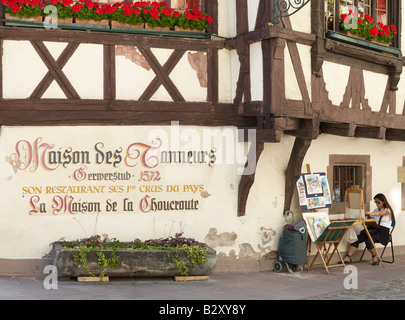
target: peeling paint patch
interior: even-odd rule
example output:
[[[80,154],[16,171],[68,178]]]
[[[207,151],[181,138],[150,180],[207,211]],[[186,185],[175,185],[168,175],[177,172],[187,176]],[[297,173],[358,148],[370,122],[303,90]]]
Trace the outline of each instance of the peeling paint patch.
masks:
[[[136,47],[128,46],[123,46],[119,45],[117,46],[116,47],[116,55],[123,56],[133,62],[137,65],[143,68],[148,71],[152,70],[151,69],[150,65],[138,50]]]
[[[273,200],[272,204],[275,209],[277,206],[278,199],[276,195],[274,202]]]
[[[220,247],[230,247],[234,245],[237,237],[237,234],[233,232],[227,232],[219,234],[216,228],[211,228],[210,230],[204,239],[205,243],[209,246],[213,248]]]
[[[188,55],[188,60],[193,70],[197,71],[197,76],[199,81],[202,88],[207,88],[207,57],[206,53],[202,52],[198,52],[194,53],[189,52]]]
[[[7,156],[6,156],[5,160],[13,167],[14,173],[17,173],[18,170],[21,169],[22,165],[22,161],[18,159],[18,160],[13,159]]]
[[[277,233],[273,230],[274,229],[261,227],[260,229],[261,243],[262,244],[258,244],[258,248],[263,256],[266,256],[267,254],[272,248],[270,244],[276,234]]]
[[[270,243],[275,235],[276,235],[276,231],[275,231],[271,228],[267,228],[261,227],[260,230],[261,237],[262,241],[262,243],[264,246]]]
[[[260,253],[256,252],[251,245],[252,244],[246,243],[244,243],[239,245],[239,249],[240,249],[238,257],[240,259],[251,259],[256,260],[260,259]]]
[[[202,191],[201,193],[201,197],[204,198],[208,198],[212,195],[206,191]]]

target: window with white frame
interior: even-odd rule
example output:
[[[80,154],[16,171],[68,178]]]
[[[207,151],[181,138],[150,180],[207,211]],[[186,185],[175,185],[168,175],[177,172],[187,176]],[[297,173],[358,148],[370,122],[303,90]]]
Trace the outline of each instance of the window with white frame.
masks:
[[[369,15],[373,20],[377,24],[381,23],[385,25],[393,26],[397,29],[391,43],[394,47],[401,48],[401,41],[399,36],[401,27],[401,15],[402,5],[401,0],[323,0],[325,4],[325,29],[340,32],[340,16],[343,14],[348,14],[351,10],[359,15]]]
[[[388,4],[388,0],[325,0],[325,4],[327,28],[335,31],[339,31],[339,16],[344,13],[348,13],[350,9],[360,14],[367,14],[371,16],[376,22],[380,22],[384,24],[393,23],[387,18],[389,17],[388,12],[389,7]]]
[[[197,6],[202,6],[202,0],[172,0],[169,2],[171,2],[170,6],[173,8],[180,9],[193,9],[199,7]]]

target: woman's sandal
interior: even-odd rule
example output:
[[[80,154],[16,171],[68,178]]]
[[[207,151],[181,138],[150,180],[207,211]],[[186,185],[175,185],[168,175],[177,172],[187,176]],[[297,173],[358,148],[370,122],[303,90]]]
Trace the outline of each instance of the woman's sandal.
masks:
[[[373,256],[372,257],[373,260],[372,263],[373,266],[378,266],[380,262],[378,258],[377,259],[376,263],[375,261],[374,263],[374,258],[377,256],[375,255]]]
[[[352,262],[351,256],[350,256],[346,254],[346,255],[343,260],[345,264],[351,264]],[[344,260],[347,256],[349,259],[349,261],[344,261]],[[341,260],[340,262],[339,260],[338,264],[342,264]]]

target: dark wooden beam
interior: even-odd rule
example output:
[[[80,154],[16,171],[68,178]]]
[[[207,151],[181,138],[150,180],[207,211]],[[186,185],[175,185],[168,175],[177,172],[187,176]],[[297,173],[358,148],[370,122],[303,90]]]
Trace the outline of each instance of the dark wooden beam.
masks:
[[[116,100],[116,74],[115,45],[103,45],[103,55],[104,63],[103,61],[104,75],[104,99],[109,100]]]
[[[257,17],[256,19],[255,30],[265,27],[267,27],[269,23],[273,22],[273,11],[274,7],[273,4],[273,0],[260,0],[258,8]]]
[[[302,164],[306,154],[311,144],[312,140],[308,139],[303,139],[298,136],[295,140],[293,148],[291,153],[289,162],[287,168],[286,173],[285,196],[284,209],[283,214],[288,210],[290,210],[292,198],[296,187],[296,183],[300,176],[302,169]]]
[[[291,128],[293,129],[288,128],[284,128],[285,134],[291,135],[296,137],[300,137],[304,139],[308,139],[312,140],[316,139],[319,135],[320,131],[320,122],[319,118],[314,118],[316,119],[300,119],[302,120],[295,119],[299,121],[299,123],[295,122],[293,127]]]
[[[49,70],[42,80],[38,85],[33,92],[30,97],[30,99],[37,99],[41,98],[46,91],[54,80],[54,76],[52,74]],[[69,43],[63,51],[59,57],[56,62],[60,70],[65,66],[67,62],[75,52],[79,45],[78,43]]]
[[[186,50],[175,50],[171,55],[168,60],[163,67],[162,67],[157,59],[152,52],[150,48],[137,47],[143,56],[151,67],[154,72],[155,72],[156,76],[149,85],[139,99],[142,101],[149,100],[153,95],[157,91],[162,84],[174,101],[179,102],[184,102],[185,100],[177,88],[169,77],[169,75],[180,60],[183,56]]]
[[[207,96],[208,102],[216,103],[219,102],[219,59],[218,50],[214,49],[207,49],[207,65],[209,66],[207,72]]]
[[[252,174],[244,174],[241,179],[238,190],[238,214],[237,212],[238,217],[245,216],[246,212],[246,206],[248,197],[252,186],[255,180],[256,171],[256,167],[259,159],[264,149],[264,143],[259,142],[252,145],[249,151],[248,160],[245,167],[252,165],[248,161],[252,161],[252,153],[255,152],[255,157],[253,160],[255,160],[255,168]]]
[[[320,129],[321,133],[329,134],[334,135],[348,137],[350,136],[351,128],[350,124],[348,123],[326,123],[324,122],[320,124]]]
[[[237,49],[237,38],[241,37],[249,44],[251,44],[265,40],[279,38],[285,40],[287,40],[306,45],[312,45],[316,39],[315,35],[293,30],[271,26],[268,26],[238,36],[234,38],[227,40],[226,39],[225,48],[230,50]]]
[[[384,140],[386,137],[386,130],[385,128],[371,127],[357,126],[354,137],[358,138],[362,138],[375,139]]]
[[[232,104],[179,102],[152,101],[148,102],[113,100],[92,100],[44,99],[38,100],[0,100],[0,125],[18,125],[22,126],[35,125],[45,125],[49,126],[68,125],[170,125],[171,121],[177,120],[184,125],[255,127],[257,123],[256,117],[243,117],[236,114]]]
[[[224,49],[225,40],[197,39],[175,37],[134,34],[107,32],[76,30],[58,30],[38,28],[22,28],[0,27],[0,38],[7,40],[46,41],[76,43],[86,43],[112,45],[119,45],[136,46],[160,48],[173,49],[182,49],[187,48],[187,50],[206,51],[210,48],[213,49]]]
[[[389,129],[387,127],[385,135],[385,139],[389,141],[405,141],[405,130]]]
[[[49,76],[53,78],[58,84],[68,99],[80,99],[80,97],[66,76],[63,72],[62,69],[52,56],[42,41],[36,41],[32,40],[31,43],[38,54],[48,69],[49,71]]]

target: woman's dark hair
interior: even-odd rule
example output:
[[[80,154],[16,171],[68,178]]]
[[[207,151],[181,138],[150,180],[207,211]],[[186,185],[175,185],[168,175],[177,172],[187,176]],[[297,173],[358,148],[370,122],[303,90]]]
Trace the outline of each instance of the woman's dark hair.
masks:
[[[384,203],[384,208],[386,208],[390,210],[391,216],[391,220],[394,221],[395,221],[395,217],[394,212],[387,199],[384,194],[380,193],[374,196],[374,200],[378,199],[379,200]]]

